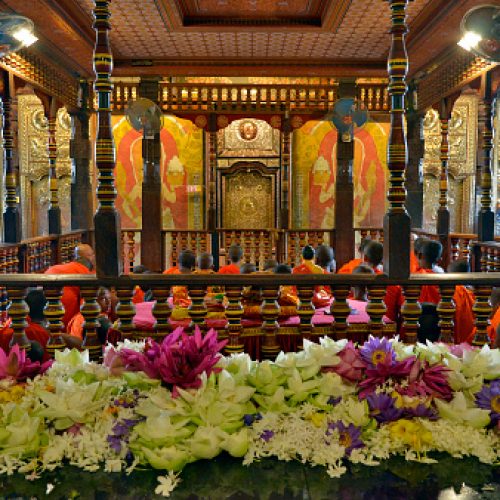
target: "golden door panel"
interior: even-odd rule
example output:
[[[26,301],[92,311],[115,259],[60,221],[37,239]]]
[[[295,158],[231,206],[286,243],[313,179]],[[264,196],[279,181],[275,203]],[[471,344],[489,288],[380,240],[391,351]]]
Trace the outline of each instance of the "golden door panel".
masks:
[[[255,170],[245,170],[233,174],[229,174],[223,177],[223,227],[229,229],[257,229],[270,228],[274,227],[274,193],[273,178],[270,176],[266,176]]]

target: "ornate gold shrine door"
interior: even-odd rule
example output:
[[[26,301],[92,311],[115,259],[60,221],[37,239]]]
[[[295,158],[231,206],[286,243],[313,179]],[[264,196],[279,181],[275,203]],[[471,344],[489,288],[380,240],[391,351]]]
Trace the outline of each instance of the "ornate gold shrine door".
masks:
[[[222,176],[222,210],[223,228],[228,229],[270,229],[275,227],[275,175],[267,174],[254,167],[244,167],[240,169],[233,169]]]

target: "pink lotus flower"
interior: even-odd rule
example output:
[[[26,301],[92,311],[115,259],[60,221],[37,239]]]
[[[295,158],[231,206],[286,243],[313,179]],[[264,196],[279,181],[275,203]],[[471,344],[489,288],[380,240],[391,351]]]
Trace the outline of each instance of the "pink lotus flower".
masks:
[[[431,367],[427,361],[417,360],[413,365],[408,378],[408,386],[396,389],[400,394],[413,397],[418,396],[431,396],[450,401],[452,398],[452,391],[448,383],[446,374],[449,370],[442,365],[437,364]]]
[[[367,366],[365,362],[363,361],[359,352],[350,340],[341,352],[337,353],[341,360],[338,365],[331,367],[324,368],[323,371],[331,371],[336,373],[345,379],[354,382],[358,381],[362,379]]]
[[[209,375],[218,369],[213,368],[220,358],[219,352],[228,341],[217,342],[217,333],[213,328],[203,337],[199,328],[195,327],[194,335],[187,335],[182,328],[178,328],[164,339],[161,344],[149,339],[146,344],[143,353],[124,348],[119,353],[120,360],[116,358],[117,353],[106,355],[105,364],[113,369],[122,369],[132,371],[143,371],[151,378],[161,379],[166,383],[173,386],[173,397],[177,395],[177,387],[186,388],[198,388],[201,384],[200,375],[205,372]]]
[[[463,358],[464,353],[468,351],[478,350],[477,349],[477,348],[466,342],[465,342],[458,344],[450,345],[449,348],[450,353],[458,357]]]
[[[411,356],[402,361],[393,362],[389,359],[385,362],[378,363],[375,367],[366,369],[365,373],[366,377],[359,385],[361,390],[359,394],[359,398],[362,399],[375,390],[377,386],[382,385],[390,378],[394,380],[403,379],[409,375],[416,360],[415,356]]]
[[[10,378],[22,382],[29,378],[33,378],[39,374],[43,374],[52,364],[52,359],[42,364],[39,362],[32,362],[26,355],[25,350],[20,348],[20,346],[16,344],[10,349],[10,353],[7,355],[5,351],[0,347],[0,379]]]

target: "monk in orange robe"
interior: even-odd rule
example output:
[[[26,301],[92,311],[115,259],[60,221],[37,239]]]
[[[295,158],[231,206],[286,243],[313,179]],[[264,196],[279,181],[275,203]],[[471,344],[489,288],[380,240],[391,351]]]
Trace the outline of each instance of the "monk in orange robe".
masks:
[[[204,301],[208,311],[207,315],[207,319],[216,319],[225,317],[225,300],[223,287],[217,286],[208,286]],[[215,274],[213,267],[213,256],[206,252],[202,252],[197,259],[197,268],[192,274]]]
[[[75,249],[75,261],[70,262],[65,264],[55,265],[46,270],[44,274],[93,274],[95,265],[95,255],[92,247],[86,244],[80,244]],[[63,290],[61,301],[64,307],[65,312],[62,320],[66,328],[72,317],[80,311],[81,300],[79,287],[69,286],[65,286]]]
[[[191,304],[191,300],[186,286],[173,286],[172,291],[173,303],[174,307],[172,312],[171,319],[177,321],[189,318],[188,308]],[[174,274],[190,274],[194,271],[196,264],[196,255],[190,250],[183,250],[179,256],[178,264],[179,268],[177,273],[171,273]]]
[[[436,272],[435,266],[441,257],[442,253],[442,246],[440,242],[432,240],[426,240],[422,245],[419,252],[419,265],[420,267],[415,274],[435,274]],[[419,300],[420,303],[427,303],[438,304],[441,299],[438,285],[426,285],[421,287],[421,292]]]
[[[288,317],[297,315],[297,307],[300,302],[298,297],[296,293],[295,287],[287,285],[281,285],[279,291],[278,303],[280,307],[280,317]],[[283,264],[279,264],[276,269],[275,274],[291,274],[292,272],[290,266]]]
[[[238,245],[231,245],[229,249],[228,254],[231,263],[227,265],[221,267],[218,272],[220,274],[240,274],[240,264],[243,257],[243,252],[242,248]]]
[[[363,238],[358,248],[358,253],[359,251],[360,258],[353,259],[348,262],[342,266],[337,272],[339,274],[352,274],[353,270],[360,265],[364,263],[364,251],[365,247],[371,240],[367,238]]]

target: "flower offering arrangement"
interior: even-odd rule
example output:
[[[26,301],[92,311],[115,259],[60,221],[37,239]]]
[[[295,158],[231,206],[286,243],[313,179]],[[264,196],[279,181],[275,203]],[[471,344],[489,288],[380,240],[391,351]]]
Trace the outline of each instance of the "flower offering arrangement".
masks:
[[[155,492],[168,497],[180,480],[179,473],[186,464],[202,459],[212,459],[224,452],[241,459],[244,466],[268,457],[323,466],[330,477],[343,475],[349,462],[374,466],[397,454],[409,461],[436,463],[436,457],[444,452],[456,458],[472,456],[487,464],[498,464],[500,456],[500,351],[486,346],[480,349],[465,345],[452,346],[436,343],[405,345],[397,339],[371,338],[362,345],[322,338],[319,344],[304,341],[304,349],[296,353],[280,353],[274,361],[252,361],[247,354],[220,355],[225,343],[217,341],[216,332],[187,334],[178,328],[160,343],[150,339],[107,347],[103,364],[90,363],[86,351],[58,351],[53,366],[31,363],[16,346],[8,356],[0,349],[0,474],[24,473],[29,480],[69,463],[88,471],[129,472],[142,465],[163,471]]]

